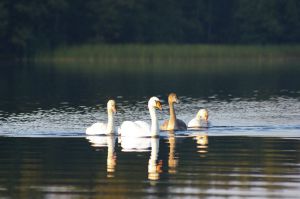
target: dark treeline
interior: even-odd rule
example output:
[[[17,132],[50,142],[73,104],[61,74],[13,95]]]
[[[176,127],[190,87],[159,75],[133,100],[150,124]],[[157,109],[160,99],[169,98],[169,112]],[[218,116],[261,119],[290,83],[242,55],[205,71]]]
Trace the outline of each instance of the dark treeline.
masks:
[[[26,0],[0,0],[0,55],[31,55],[40,50],[49,50],[62,45],[72,45],[84,43],[196,43],[229,44],[267,44],[300,43],[300,0],[185,0],[161,0],[157,1],[145,0]]]

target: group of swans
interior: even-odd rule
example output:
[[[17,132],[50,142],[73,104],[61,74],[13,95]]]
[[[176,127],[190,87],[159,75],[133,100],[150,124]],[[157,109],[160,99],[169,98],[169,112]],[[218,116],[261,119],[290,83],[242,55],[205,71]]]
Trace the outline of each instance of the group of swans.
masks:
[[[151,97],[148,103],[148,107],[151,119],[151,126],[147,122],[141,121],[124,121],[118,129],[118,134],[123,137],[157,137],[160,130],[166,130],[170,131],[183,130],[198,128],[208,127],[208,111],[205,109],[200,109],[195,117],[186,125],[184,121],[177,119],[174,107],[174,103],[178,103],[179,101],[175,93],[171,93],[168,97],[168,101],[170,110],[170,119],[165,121],[164,121],[163,125],[159,127],[158,118],[157,120],[156,110],[162,110],[162,107],[160,99],[156,97]],[[106,135],[113,134],[117,131],[114,125],[114,114],[116,111],[116,102],[113,100],[109,100],[107,104],[107,108],[108,122],[106,123],[97,122],[86,129],[86,135]]]

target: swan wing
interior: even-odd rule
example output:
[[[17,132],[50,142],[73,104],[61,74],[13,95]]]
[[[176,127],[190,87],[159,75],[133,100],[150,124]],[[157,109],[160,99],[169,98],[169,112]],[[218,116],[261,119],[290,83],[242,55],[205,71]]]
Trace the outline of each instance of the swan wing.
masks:
[[[193,118],[193,119],[189,121],[188,126],[190,128],[196,128],[200,127],[200,121],[195,118]]]
[[[183,121],[179,119],[176,120],[178,130],[187,130],[187,126],[184,121]]]
[[[130,121],[124,121],[118,129],[118,134],[122,136],[128,136],[134,133],[133,131],[137,131],[135,129],[137,128],[136,124],[134,122]]]
[[[137,134],[138,134],[138,137],[147,137],[151,136],[150,129],[151,129],[150,125],[146,122],[142,121],[137,121],[133,122],[139,127]]]
[[[106,123],[102,123],[99,122],[95,123],[86,129],[86,134],[91,135],[101,135],[106,134],[107,125]]]
[[[205,120],[199,120],[195,118],[193,119],[188,123],[188,127],[191,128],[208,128],[209,126],[209,122],[208,122]]]
[[[208,128],[210,125],[210,123],[204,120],[201,120],[200,123],[200,127],[204,128]]]
[[[145,137],[150,135],[150,125],[143,121],[138,121],[134,122],[130,121],[124,121],[121,126],[118,130],[118,132],[121,136],[138,137]]]
[[[150,125],[147,123],[143,121],[135,121],[134,123],[139,126],[139,127],[142,131],[143,128],[143,131],[150,130]]]

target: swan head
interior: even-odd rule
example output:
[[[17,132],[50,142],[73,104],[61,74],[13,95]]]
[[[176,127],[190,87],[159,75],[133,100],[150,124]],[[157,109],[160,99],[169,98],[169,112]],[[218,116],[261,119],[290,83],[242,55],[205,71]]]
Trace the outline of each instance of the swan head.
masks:
[[[168,102],[171,103],[179,103],[179,101],[177,97],[176,93],[170,93],[168,97]]]
[[[199,120],[204,119],[206,121],[208,121],[208,113],[207,109],[200,109],[197,114],[196,118]]]
[[[148,106],[149,108],[153,108],[157,109],[162,110],[161,101],[160,102],[159,98],[155,97],[151,97],[148,103]]]
[[[116,113],[116,104],[115,100],[109,100],[107,104],[107,108],[108,112],[115,113]]]

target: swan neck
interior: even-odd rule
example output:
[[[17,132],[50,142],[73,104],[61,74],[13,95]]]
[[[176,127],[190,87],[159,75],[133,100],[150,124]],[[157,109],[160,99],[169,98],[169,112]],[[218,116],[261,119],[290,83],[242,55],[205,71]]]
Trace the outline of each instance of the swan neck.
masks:
[[[154,137],[158,135],[159,128],[158,124],[158,120],[156,115],[156,111],[154,107],[149,107],[149,109],[151,120],[151,136]]]
[[[107,136],[107,140],[108,152],[108,158],[113,156],[113,155],[115,151],[115,138],[112,134],[112,136]]]
[[[107,134],[112,134],[114,130],[114,121],[113,112],[112,111],[108,111],[108,117],[107,130]]]
[[[174,107],[174,103],[170,102],[169,102],[170,116],[170,122],[171,124],[175,124],[176,120],[176,116]]]

